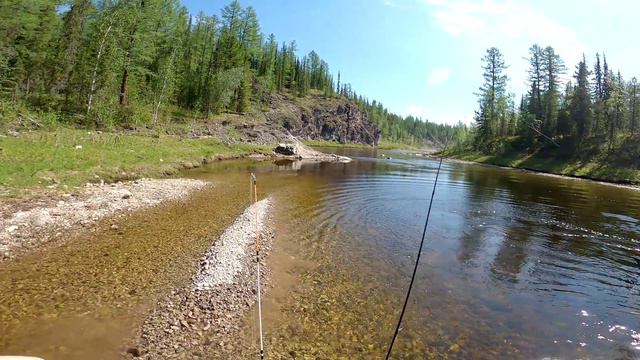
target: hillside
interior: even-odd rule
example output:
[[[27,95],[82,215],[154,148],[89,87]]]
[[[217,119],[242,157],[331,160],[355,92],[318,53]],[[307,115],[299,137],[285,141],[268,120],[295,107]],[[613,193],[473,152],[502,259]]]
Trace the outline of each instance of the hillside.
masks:
[[[155,127],[125,125],[108,128],[98,128],[50,120],[56,113],[32,111],[19,107],[6,107],[2,113],[4,121],[0,129],[0,196],[19,195],[25,189],[44,188],[57,189],[79,185],[85,182],[116,181],[151,176],[171,175],[182,169],[196,167],[213,160],[249,156],[256,154],[269,155],[276,144],[290,141],[290,134],[304,140],[328,141],[336,143],[357,143],[367,146],[376,146],[380,137],[380,130],[354,102],[338,97],[326,98],[320,95],[296,97],[276,93],[263,108],[250,113],[227,113],[206,117],[197,114],[177,111],[171,114],[172,119]]]
[[[161,132],[177,131],[187,122],[192,123],[194,135],[217,136],[225,141],[233,139],[261,143],[272,142],[280,136],[281,127],[303,138],[374,144],[380,139],[419,146],[428,140],[442,139],[452,128],[390,113],[381,103],[358,94],[338,71],[337,82],[329,66],[315,51],[300,56],[295,41],[280,44],[274,35],[262,34],[256,11],[233,0],[222,8],[219,16],[201,13],[189,14],[185,6],[178,1],[113,2],[99,3],[81,0],[59,8],[56,0],[38,0],[31,2],[11,2],[0,6],[0,85],[0,129],[12,126],[17,117],[37,112],[38,123],[61,123],[102,130],[117,129],[150,129]],[[364,117],[375,123],[377,127],[371,127]]]
[[[245,143],[263,145],[271,145],[288,140],[289,134],[296,136],[302,140],[318,140],[331,141],[339,143],[355,143],[376,146],[380,138],[380,130],[354,102],[340,97],[327,97],[312,94],[305,97],[296,97],[283,94],[275,94],[270,96],[267,104],[260,109],[250,113],[239,114],[235,113],[228,113],[201,119],[194,119],[190,125],[191,131],[190,135],[195,137],[212,136],[219,139],[225,143]]]

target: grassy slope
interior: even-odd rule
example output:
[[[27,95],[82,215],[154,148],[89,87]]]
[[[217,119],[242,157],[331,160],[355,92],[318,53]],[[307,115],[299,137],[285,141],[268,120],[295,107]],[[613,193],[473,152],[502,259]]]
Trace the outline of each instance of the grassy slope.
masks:
[[[149,130],[143,124],[127,124],[122,127],[135,127],[137,131],[128,133],[118,127],[112,132],[102,132],[73,125],[79,119],[53,111],[31,111],[25,104],[0,102],[0,197],[26,195],[33,189],[75,186],[90,181],[113,181],[146,177],[156,177],[174,174],[181,169],[199,165],[205,160],[217,157],[235,157],[257,152],[271,153],[271,148],[244,144],[224,145],[220,138],[190,139],[192,133],[204,133],[210,126],[221,125],[223,129],[221,137],[232,143],[239,137],[234,126],[239,123],[260,123],[265,121],[258,108],[247,114],[222,114],[204,119],[200,114],[170,107],[165,110],[156,129]],[[321,99],[325,102],[340,101],[325,98],[316,94],[305,98],[292,98],[296,106],[311,106]],[[322,146],[367,147],[363,144],[341,144],[325,141],[308,141],[307,145]],[[378,149],[415,149],[409,145],[381,142]],[[5,134],[14,134],[17,129],[18,136]],[[166,135],[157,136],[158,132]]]
[[[120,133],[99,132],[65,128],[60,128],[53,131],[41,131],[23,132],[16,136],[8,136],[0,138],[0,191],[5,195],[15,195],[19,189],[57,185],[75,186],[89,181],[130,179],[148,176],[159,176],[172,174],[183,168],[198,166],[203,162],[218,156],[225,157],[238,156],[268,149],[250,145],[240,145],[227,146],[214,139],[185,139],[174,137],[157,137]]]
[[[587,178],[605,181],[640,184],[640,159],[637,155],[639,139],[627,138],[619,138],[616,144],[615,151],[610,151],[608,143],[602,139],[592,139],[582,145],[579,151],[569,153],[565,150],[571,147],[565,142],[560,143],[560,148],[550,145],[538,148],[532,151],[524,150],[519,150],[517,144],[520,140],[516,137],[505,140],[500,146],[501,150],[489,155],[470,150],[457,150],[450,152],[448,156],[462,160],[533,170],[562,175]]]

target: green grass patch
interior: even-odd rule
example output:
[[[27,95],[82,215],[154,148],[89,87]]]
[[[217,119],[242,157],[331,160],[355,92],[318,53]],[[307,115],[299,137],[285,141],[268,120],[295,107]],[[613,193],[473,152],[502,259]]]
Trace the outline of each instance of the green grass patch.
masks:
[[[100,132],[76,129],[60,128],[55,131],[41,131],[23,132],[16,136],[7,136],[0,138],[0,187],[8,193],[12,190],[53,185],[75,186],[90,181],[130,179],[149,176],[153,177],[171,175],[182,169],[200,165],[203,161],[218,156],[238,156],[255,152],[267,152],[266,148],[252,145],[240,144],[227,146],[214,139],[189,139],[174,137],[157,137],[123,133]]]
[[[629,154],[627,143],[636,143],[637,139],[627,138],[619,139],[620,146],[616,149],[610,149],[607,143],[602,139],[590,139],[581,144],[579,150],[568,152],[566,144],[561,143],[560,148],[548,145],[531,149],[519,149],[517,145],[519,138],[515,137],[503,141],[497,153],[488,154],[469,149],[458,149],[446,152],[448,157],[467,161],[533,170],[562,175],[587,178],[606,181],[639,184],[640,180],[640,165],[638,155]]]

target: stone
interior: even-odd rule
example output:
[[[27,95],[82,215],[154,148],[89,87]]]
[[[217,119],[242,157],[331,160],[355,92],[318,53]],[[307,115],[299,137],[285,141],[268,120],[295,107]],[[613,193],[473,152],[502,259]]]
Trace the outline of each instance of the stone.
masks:
[[[295,144],[288,144],[282,143],[277,146],[274,150],[275,153],[278,154],[289,156],[297,155],[297,148]]]
[[[129,347],[128,349],[127,347],[126,353],[131,355],[134,357],[139,357],[143,354],[142,353],[139,349],[140,348],[134,347]]]

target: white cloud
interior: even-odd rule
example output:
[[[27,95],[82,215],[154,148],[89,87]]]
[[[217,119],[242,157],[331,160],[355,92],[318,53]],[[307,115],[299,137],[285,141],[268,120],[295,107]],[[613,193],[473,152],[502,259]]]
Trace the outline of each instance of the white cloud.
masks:
[[[399,7],[399,4],[394,0],[382,0],[383,5],[391,7]]]
[[[435,69],[431,71],[427,78],[427,83],[432,86],[436,86],[439,85],[448,80],[450,73],[450,71],[448,67],[441,67]]]
[[[422,106],[414,104],[412,104],[406,107],[405,116],[409,116],[410,115],[416,117],[422,118],[426,120],[427,118],[427,114],[426,110]]]
[[[523,58],[528,56],[528,47],[535,43],[544,46],[552,46],[560,54],[567,64],[570,74],[573,67],[581,58],[583,53],[589,53],[589,47],[580,40],[575,30],[556,21],[545,14],[540,8],[535,6],[535,2],[527,3],[521,1],[503,0],[482,0],[478,1],[462,0],[418,0],[427,5],[429,13],[438,27],[455,38],[468,41],[474,46],[487,48],[491,46],[496,46],[502,51],[510,68],[508,73],[517,89],[524,86],[527,64]],[[485,54],[478,53],[478,58]]]
[[[442,111],[430,110],[420,105],[414,104],[409,104],[406,108],[403,114],[405,116],[409,116],[409,115],[426,120],[437,123],[449,124],[453,125],[461,121],[469,125],[472,121],[472,116],[462,111]]]
[[[491,40],[510,39],[527,39],[554,46],[567,52],[581,54],[584,50],[584,45],[579,41],[575,31],[556,22],[539,9],[523,2],[487,0],[478,1],[458,0],[425,0],[432,9],[431,14],[436,20],[438,26],[451,35],[458,36],[464,34],[470,35],[476,38],[483,38]]]

